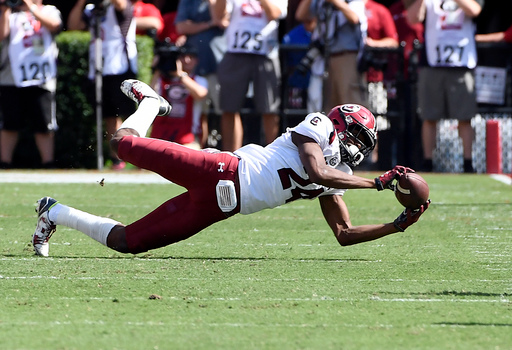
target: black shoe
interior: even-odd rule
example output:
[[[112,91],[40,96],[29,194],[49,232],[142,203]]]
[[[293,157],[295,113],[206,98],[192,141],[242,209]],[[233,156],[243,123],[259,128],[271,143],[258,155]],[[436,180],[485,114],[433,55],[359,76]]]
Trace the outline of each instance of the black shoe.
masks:
[[[472,164],[472,160],[470,159],[464,159],[464,173],[473,173],[475,172]]]
[[[0,162],[0,169],[11,169],[12,167],[12,163]]]

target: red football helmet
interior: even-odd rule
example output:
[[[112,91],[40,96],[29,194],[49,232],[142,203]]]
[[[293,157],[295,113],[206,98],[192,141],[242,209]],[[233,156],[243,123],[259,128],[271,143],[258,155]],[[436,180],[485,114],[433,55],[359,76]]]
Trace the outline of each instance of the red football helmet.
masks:
[[[328,117],[332,122],[339,139],[342,161],[354,167],[360,164],[365,157],[368,157],[376,145],[377,137],[377,127],[375,118],[371,112],[366,108],[360,105],[354,104],[345,104],[334,107],[329,113]]]

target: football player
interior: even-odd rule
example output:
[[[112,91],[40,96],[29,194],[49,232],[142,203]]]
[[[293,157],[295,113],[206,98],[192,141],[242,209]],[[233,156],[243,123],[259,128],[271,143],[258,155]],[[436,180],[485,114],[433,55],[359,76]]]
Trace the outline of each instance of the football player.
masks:
[[[188,238],[214,223],[238,214],[250,214],[268,208],[273,208],[298,199],[318,197],[323,215],[342,246],[373,240],[405,229],[416,222],[429,205],[429,200],[417,210],[405,209],[393,222],[358,226],[351,225],[348,209],[342,197],[347,189],[394,189],[394,180],[413,170],[399,165],[373,180],[353,175],[352,169],[368,156],[375,147],[377,134],[375,118],[370,111],[359,105],[335,106],[327,116],[320,113],[311,113],[297,126],[288,130],[266,147],[249,144],[232,153],[209,149],[193,150],[172,142],[143,137],[157,115],[164,115],[170,112],[171,106],[146,84],[136,80],[127,80],[122,83],[121,90],[139,104],[137,111],[124,121],[111,140],[111,148],[121,159],[138,167],[152,171],[189,190],[169,200],[143,218],[126,226],[114,220],[89,214],[62,204],[49,196],[38,200],[38,224],[32,240],[36,255],[48,256],[48,241],[58,225],[74,228],[116,251],[134,254],[165,246]]]

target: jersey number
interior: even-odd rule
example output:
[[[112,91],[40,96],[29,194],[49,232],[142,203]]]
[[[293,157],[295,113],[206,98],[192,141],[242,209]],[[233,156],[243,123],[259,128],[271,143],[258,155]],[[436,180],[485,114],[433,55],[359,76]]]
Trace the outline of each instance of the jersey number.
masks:
[[[50,66],[48,62],[44,62],[41,66],[36,63],[31,63],[28,67],[25,65],[21,65],[22,76],[22,80],[24,81],[33,80],[45,80],[46,76],[49,75],[50,71]],[[42,79],[37,77],[41,71],[42,75]]]
[[[462,59],[464,48],[465,47],[456,47],[451,45],[447,45],[443,47],[439,45],[436,46],[437,58],[437,63],[452,64],[456,61],[460,62]],[[458,58],[456,53],[458,50]]]
[[[243,49],[247,50],[258,51],[262,49],[262,35],[259,33],[252,33],[248,31],[235,31],[235,38],[233,48],[238,49]],[[248,44],[252,38],[256,44],[251,49]]]
[[[311,199],[315,198],[319,195],[324,191],[322,188],[311,190],[306,189],[299,187],[301,186],[305,187],[311,183],[311,181],[307,179],[302,178],[290,168],[282,168],[278,170],[279,177],[284,191],[285,190],[292,187],[292,179],[296,185],[291,191],[292,196],[286,200],[286,203],[299,199]]]

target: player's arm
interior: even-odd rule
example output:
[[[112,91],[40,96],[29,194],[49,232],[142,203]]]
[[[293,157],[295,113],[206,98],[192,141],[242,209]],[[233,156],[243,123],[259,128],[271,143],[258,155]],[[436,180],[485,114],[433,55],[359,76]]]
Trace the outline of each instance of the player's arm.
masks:
[[[405,209],[392,223],[355,226],[351,225],[348,209],[341,195],[326,195],[319,198],[321,209],[325,219],[332,230],[340,245],[346,246],[373,240],[377,239],[396,232],[402,232],[410,226],[419,220],[424,211],[428,209],[431,200],[429,200],[417,210]]]
[[[348,208],[343,200],[341,195],[327,195],[319,197],[321,209],[325,219],[332,230],[340,245],[346,246],[373,240],[380,238],[387,235],[401,231],[392,223],[372,225],[352,226],[350,220]]]
[[[292,131],[292,141],[298,148],[300,159],[311,181],[317,184],[332,188],[345,189],[377,188],[374,180],[348,174],[328,166],[325,162],[322,150],[318,143],[311,138]]]

